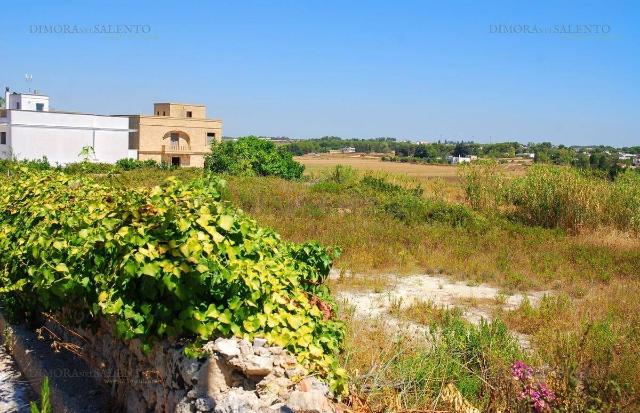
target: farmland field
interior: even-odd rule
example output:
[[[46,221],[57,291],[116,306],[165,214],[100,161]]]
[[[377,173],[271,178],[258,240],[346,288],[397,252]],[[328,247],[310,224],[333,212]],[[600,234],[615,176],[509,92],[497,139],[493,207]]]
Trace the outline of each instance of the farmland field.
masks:
[[[357,154],[318,154],[295,157],[296,160],[304,165],[307,173],[314,174],[331,168],[337,165],[341,165],[348,166],[360,171],[372,171],[393,174],[400,174],[412,177],[421,178],[442,178],[448,180],[454,180],[457,176],[457,166],[442,164],[418,164],[382,161],[381,157]],[[526,168],[526,166],[519,164],[509,164],[504,166],[505,171],[521,174]]]

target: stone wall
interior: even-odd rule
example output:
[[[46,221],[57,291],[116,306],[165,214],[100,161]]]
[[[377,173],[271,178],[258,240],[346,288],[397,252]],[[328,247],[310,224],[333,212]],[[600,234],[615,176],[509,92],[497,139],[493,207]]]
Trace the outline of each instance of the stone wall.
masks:
[[[269,347],[264,339],[255,339],[253,343],[235,338],[219,338],[206,344],[204,350],[206,356],[201,359],[191,359],[185,356],[182,345],[165,342],[157,343],[147,356],[142,353],[139,340],[124,343],[113,335],[113,326],[103,320],[96,331],[85,329],[72,331],[49,319],[44,328],[77,348],[93,369],[92,375],[97,375],[111,387],[112,396],[129,412],[174,412],[259,413],[288,412],[325,413],[336,412],[337,408],[330,400],[329,388],[322,381],[310,376],[296,361],[295,357],[279,347]]]

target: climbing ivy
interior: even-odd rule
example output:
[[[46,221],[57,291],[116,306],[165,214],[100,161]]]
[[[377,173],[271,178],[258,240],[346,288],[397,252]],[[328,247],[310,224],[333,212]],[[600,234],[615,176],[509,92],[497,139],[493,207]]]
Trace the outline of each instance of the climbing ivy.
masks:
[[[302,364],[326,378],[336,393],[345,392],[346,373],[338,367],[336,358],[344,335],[342,323],[333,319],[331,299],[323,283],[331,266],[332,254],[316,243],[294,244],[285,242],[272,230],[261,227],[252,219],[222,199],[225,182],[213,176],[186,183],[171,179],[149,191],[118,188],[96,183],[88,178],[68,175],[57,171],[37,171],[22,167],[4,178],[0,185],[0,294],[15,306],[14,310],[23,317],[42,311],[69,309],[89,322],[101,317],[113,319],[118,335],[125,340],[140,339],[147,351],[157,338],[188,339],[192,348],[215,336],[262,337],[293,352]]]

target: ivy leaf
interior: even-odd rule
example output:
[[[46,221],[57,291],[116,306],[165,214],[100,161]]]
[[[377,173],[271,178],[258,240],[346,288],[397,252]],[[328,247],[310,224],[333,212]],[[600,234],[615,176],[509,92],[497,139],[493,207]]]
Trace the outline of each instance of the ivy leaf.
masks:
[[[59,272],[63,272],[64,273],[69,272],[69,270],[66,264],[64,263],[59,263],[55,266],[55,270]]]
[[[144,264],[142,271],[143,274],[154,277],[156,276],[160,268],[159,264],[155,263],[148,263]]]
[[[218,224],[223,230],[227,231],[231,230],[232,226],[234,222],[234,218],[232,216],[228,215],[221,215],[218,220]]]

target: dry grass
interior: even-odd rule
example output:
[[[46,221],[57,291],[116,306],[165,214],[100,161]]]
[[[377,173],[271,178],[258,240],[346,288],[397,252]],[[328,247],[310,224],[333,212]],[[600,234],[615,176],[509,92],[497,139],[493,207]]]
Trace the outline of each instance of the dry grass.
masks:
[[[458,307],[453,306],[449,308],[445,306],[439,306],[431,301],[416,301],[407,306],[403,306],[399,302],[397,306],[392,306],[391,309],[390,314],[396,317],[427,326],[432,325],[442,325],[452,317],[458,317],[462,316],[462,310]]]
[[[312,175],[330,169],[337,165],[349,166],[357,170],[365,172],[371,171],[395,174],[402,174],[413,177],[426,178],[443,178],[449,180],[457,180],[457,167],[450,165],[424,165],[407,163],[391,162],[382,161],[380,157],[362,155],[344,154],[329,154],[325,155],[307,155],[294,158],[305,166],[305,173]]]
[[[327,245],[339,245],[344,252],[335,265],[361,274],[442,272],[471,283],[486,282],[511,290],[556,289],[559,298],[544,300],[540,310],[524,305],[515,312],[495,312],[515,330],[532,334],[538,362],[557,373],[558,388],[566,404],[562,411],[584,411],[595,406],[595,411],[633,411],[640,403],[637,398],[640,381],[640,327],[640,300],[640,283],[637,278],[640,267],[640,239],[630,233],[601,228],[572,235],[560,230],[515,224],[484,211],[485,225],[478,227],[456,227],[438,222],[407,225],[377,208],[374,200],[351,189],[331,191],[319,190],[315,184],[318,176],[337,160],[325,160],[309,168],[316,178],[305,182],[292,182],[269,178],[228,177],[231,200],[263,224],[274,228],[286,239],[297,241],[317,240]],[[434,408],[438,393],[432,380],[442,380],[444,373],[422,359],[432,355],[420,348],[420,343],[389,339],[383,325],[357,320],[347,314],[342,315],[348,323],[347,349],[344,362],[352,375],[359,394],[363,394],[374,411],[393,411]],[[433,178],[426,170],[451,171],[451,167],[400,164],[356,159],[348,161],[352,167],[365,169],[373,165],[408,168],[423,171],[410,176],[375,172],[406,188],[421,184],[425,190],[424,197],[463,203],[460,182],[453,177]],[[112,179],[115,184],[152,186],[171,174],[190,180],[200,175],[200,171],[180,170],[176,171],[132,171]],[[330,282],[334,287],[381,291],[387,287],[385,277],[346,276]],[[400,311],[399,315],[426,323],[439,319],[439,313],[427,304],[424,308],[418,305]],[[489,305],[483,302],[469,302],[460,304]]]

